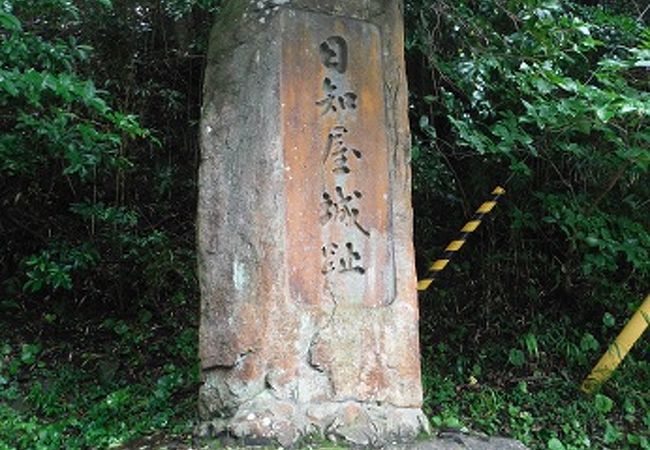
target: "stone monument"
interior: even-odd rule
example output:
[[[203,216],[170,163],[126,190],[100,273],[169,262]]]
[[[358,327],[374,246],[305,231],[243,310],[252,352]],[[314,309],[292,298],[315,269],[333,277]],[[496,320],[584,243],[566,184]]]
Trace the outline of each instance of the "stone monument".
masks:
[[[224,433],[238,438],[271,439],[287,445],[311,433],[367,445],[398,439],[410,439],[428,428],[422,412],[416,286],[412,241],[407,94],[403,56],[402,2],[397,0],[227,0],[212,31],[205,80],[202,118],[198,216],[199,275],[201,291],[200,351],[202,378],[199,402],[203,435]]]

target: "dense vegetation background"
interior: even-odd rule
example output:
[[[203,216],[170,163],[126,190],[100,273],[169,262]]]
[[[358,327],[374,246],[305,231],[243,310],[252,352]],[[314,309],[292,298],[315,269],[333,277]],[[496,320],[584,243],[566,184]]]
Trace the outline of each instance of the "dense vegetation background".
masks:
[[[496,184],[505,186],[509,193],[460,256],[421,299],[425,408],[436,427],[458,427],[519,438],[535,449],[650,448],[650,372],[647,338],[642,339],[612,380],[593,398],[579,394],[578,384],[647,293],[650,282],[650,127],[650,35],[648,6],[642,1],[496,0],[409,0],[406,7],[408,67],[412,112],[416,248],[422,273]],[[188,436],[193,423],[198,374],[196,355],[198,299],[194,271],[194,212],[198,150],[196,140],[203,66],[209,28],[220,7],[217,0],[151,0],[112,2],[108,0],[4,0],[0,10],[0,449],[105,448],[149,434]]]

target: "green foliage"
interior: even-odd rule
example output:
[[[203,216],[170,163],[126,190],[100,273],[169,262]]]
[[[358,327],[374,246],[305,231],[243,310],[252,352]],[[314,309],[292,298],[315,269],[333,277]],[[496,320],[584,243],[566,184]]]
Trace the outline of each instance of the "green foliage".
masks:
[[[68,333],[76,334],[76,342],[41,341],[37,343],[16,344],[16,336],[0,335],[0,380],[0,449],[74,449],[115,447],[141,435],[163,430],[171,436],[178,435],[185,439],[191,429],[198,372],[196,357],[196,331],[174,335],[179,319],[142,313],[135,321],[107,320],[92,335],[84,337],[83,325],[72,330],[66,323],[44,325],[51,333],[59,327],[68,327]],[[102,346],[102,341],[113,343]]]
[[[538,449],[648,448],[648,426],[636,408],[647,408],[648,374],[647,345],[640,341],[603,392],[593,399],[581,397],[576,388],[621,327],[643,300],[650,281],[650,217],[647,213],[650,186],[647,182],[650,158],[648,53],[650,32],[631,2],[599,2],[600,6],[584,6],[588,2],[532,0],[407,2],[407,53],[412,103],[415,225],[419,264],[423,270],[455,235],[457,229],[496,185],[505,185],[508,194],[420,303],[426,373],[426,403],[437,427],[446,416],[490,434],[509,434]],[[621,404],[627,403],[633,413],[621,413]]]
[[[613,407],[613,401],[605,395],[600,394],[596,394],[594,403],[597,411],[605,414],[611,411]]]
[[[545,344],[550,339],[541,332],[539,336],[541,363],[530,360],[521,352],[522,363],[514,367],[504,364],[509,355],[503,355],[499,348],[499,342],[482,342],[479,354],[471,356],[464,349],[465,357],[472,361],[462,373],[457,371],[461,342],[449,340],[449,348],[429,348],[424,351],[424,368],[425,410],[435,428],[467,428],[492,435],[507,435],[520,440],[533,449],[561,448],[570,449],[609,448],[650,449],[647,437],[650,427],[646,411],[650,405],[645,382],[650,374],[650,364],[646,361],[632,359],[625,362],[623,367],[607,385],[607,393],[599,393],[592,397],[581,395],[578,390],[579,380],[568,375],[573,364],[583,365],[582,359],[564,355],[562,347]],[[572,358],[556,370],[549,365],[565,358]],[[564,324],[549,325],[549,334],[560,331]]]
[[[180,291],[185,297],[194,284],[192,238],[190,221],[171,227],[167,222],[190,212],[191,202],[183,202],[184,212],[168,204],[177,183],[170,180],[175,174],[172,159],[159,149],[163,144],[135,115],[121,111],[112,105],[130,106],[119,96],[126,94],[107,90],[125,84],[98,69],[98,50],[86,44],[105,32],[94,20],[115,20],[116,4],[90,2],[82,7],[66,1],[34,0],[16,0],[3,3],[0,37],[0,107],[2,111],[0,146],[0,198],[3,208],[0,230],[3,234],[0,261],[3,295],[22,303],[47,298],[51,308],[57,302],[98,302],[118,308],[143,304]],[[132,58],[140,50],[127,47],[122,59]],[[182,186],[188,198],[193,196],[191,182]]]
[[[28,176],[38,172],[43,166],[54,165],[60,166],[62,175],[71,175],[81,183],[88,181],[93,173],[99,170],[127,165],[128,161],[117,155],[122,136],[145,136],[147,131],[139,127],[134,117],[112,110],[91,80],[83,79],[77,72],[76,67],[87,58],[90,49],[86,46],[78,45],[75,40],[64,41],[60,39],[48,40],[22,27],[18,18],[6,11],[4,17],[10,17],[17,26],[7,29],[2,44],[3,65],[0,69],[0,106],[4,109],[11,108],[12,116],[3,119],[3,135],[0,148],[0,169],[7,177]]]
[[[496,184],[511,180],[510,203],[517,206],[509,214],[519,237],[530,236],[526,248],[517,249],[533,255],[552,240],[554,249],[541,252],[562,264],[565,275],[573,284],[591,284],[599,278],[621,270],[632,274],[641,287],[648,278],[650,241],[647,213],[648,184],[643,182],[650,163],[648,120],[650,100],[646,67],[648,59],[647,28],[632,19],[570,2],[545,2],[521,0],[507,2],[411,3],[409,49],[432,74],[429,85],[420,88],[418,137],[415,149],[417,195],[439,195],[442,207],[458,209],[456,205],[444,205],[452,190],[466,203],[475,203]],[[454,180],[440,186],[431,179]],[[437,214],[426,210],[422,215]]]
[[[197,1],[133,2],[45,0],[11,0],[0,4],[0,230],[3,236],[0,246],[0,450],[113,448],[139,436],[160,432],[185,437],[193,424],[198,377],[193,228],[197,121],[199,115],[202,66],[210,13],[217,10],[219,1]]]

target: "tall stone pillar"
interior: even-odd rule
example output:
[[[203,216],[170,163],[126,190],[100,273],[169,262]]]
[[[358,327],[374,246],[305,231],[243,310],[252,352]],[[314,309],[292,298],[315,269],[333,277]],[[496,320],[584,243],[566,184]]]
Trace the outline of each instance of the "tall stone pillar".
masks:
[[[387,439],[412,438],[428,426],[422,413],[416,288],[410,196],[409,137],[403,49],[402,2],[397,0],[230,0],[225,5],[212,32],[204,87],[198,215],[199,276],[201,291],[200,353],[202,373],[200,405],[204,433],[227,433],[236,437],[270,438],[286,445],[311,432],[342,438],[358,444],[375,444]]]

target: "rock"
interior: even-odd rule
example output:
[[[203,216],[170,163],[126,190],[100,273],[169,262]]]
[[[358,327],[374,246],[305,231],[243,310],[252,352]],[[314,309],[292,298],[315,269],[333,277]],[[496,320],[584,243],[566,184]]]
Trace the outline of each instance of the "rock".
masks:
[[[491,437],[474,435],[458,432],[445,432],[440,434],[437,438],[428,439],[413,443],[401,444],[391,444],[384,447],[384,450],[529,450],[523,444],[515,440],[497,437]]]
[[[212,33],[206,71],[201,126],[201,154],[197,232],[201,300],[200,350],[202,377],[199,404],[204,424],[197,429],[203,435],[228,434],[236,438],[272,440],[288,446],[310,432],[362,445],[376,445],[396,439],[411,439],[427,428],[421,411],[422,395],[419,358],[418,319],[410,195],[410,148],[403,53],[402,2],[393,0],[323,0],[251,1],[231,0],[225,3]]]

